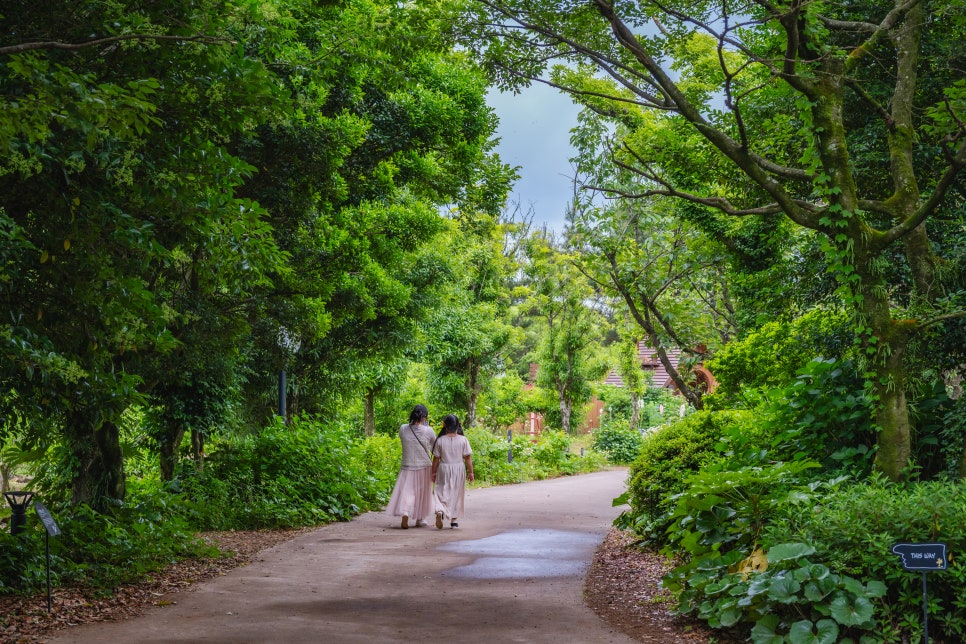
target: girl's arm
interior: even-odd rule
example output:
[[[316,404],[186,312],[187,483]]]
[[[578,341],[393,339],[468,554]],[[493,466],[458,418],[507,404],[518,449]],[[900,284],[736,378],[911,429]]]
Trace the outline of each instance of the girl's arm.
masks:
[[[440,460],[440,456],[434,456],[432,465],[431,478],[432,481],[435,482],[437,477],[437,471],[439,466]]]
[[[467,480],[474,481],[475,477],[473,467],[472,459],[470,455],[464,456],[464,460],[467,470]]]

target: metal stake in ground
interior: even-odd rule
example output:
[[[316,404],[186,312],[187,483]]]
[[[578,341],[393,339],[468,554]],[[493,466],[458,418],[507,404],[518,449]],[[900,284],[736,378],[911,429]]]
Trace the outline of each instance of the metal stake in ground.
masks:
[[[50,549],[49,542],[50,536],[57,536],[61,534],[60,530],[46,506],[38,500],[34,504],[35,511],[45,527],[46,574],[47,590],[47,605],[48,613],[51,613],[51,586],[50,563]]]

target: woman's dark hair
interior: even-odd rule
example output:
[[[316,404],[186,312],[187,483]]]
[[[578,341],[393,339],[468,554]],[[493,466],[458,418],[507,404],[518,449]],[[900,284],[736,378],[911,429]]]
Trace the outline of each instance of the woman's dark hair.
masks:
[[[418,424],[428,418],[428,410],[426,406],[418,403],[413,409],[409,417],[409,425]]]
[[[438,435],[439,437],[447,433],[456,433],[460,435],[464,435],[464,432],[459,420],[455,415],[449,413],[443,420],[443,424]]]

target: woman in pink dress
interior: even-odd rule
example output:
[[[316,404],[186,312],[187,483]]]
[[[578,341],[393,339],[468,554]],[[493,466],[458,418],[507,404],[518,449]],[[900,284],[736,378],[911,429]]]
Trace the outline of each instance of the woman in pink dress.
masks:
[[[458,518],[464,515],[465,485],[467,480],[474,481],[474,474],[471,456],[472,450],[457,417],[451,414],[444,417],[443,426],[433,445],[432,480],[435,484],[435,493],[438,504],[435,526],[442,529],[444,515],[450,518],[451,528],[458,528]]]
[[[409,417],[409,423],[402,425],[399,430],[402,452],[401,468],[386,511],[396,517],[401,517],[401,529],[408,529],[411,520],[415,522],[415,527],[426,526],[424,518],[432,515],[434,508],[431,473],[432,465],[430,450],[436,435],[427,423],[428,409],[420,404],[415,406]]]

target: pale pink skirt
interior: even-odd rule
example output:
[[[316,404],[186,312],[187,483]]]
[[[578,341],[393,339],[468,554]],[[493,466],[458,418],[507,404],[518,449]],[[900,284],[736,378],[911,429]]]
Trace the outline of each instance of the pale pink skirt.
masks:
[[[390,515],[398,517],[408,515],[412,521],[422,520],[434,515],[433,486],[431,477],[432,467],[427,467],[419,470],[400,470],[397,480],[386,510]]]
[[[463,461],[453,464],[441,463],[438,470],[435,491],[436,499],[440,509],[444,515],[452,520],[464,516],[466,473],[466,469]]]

